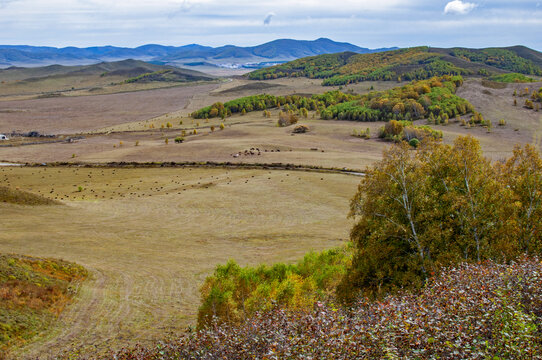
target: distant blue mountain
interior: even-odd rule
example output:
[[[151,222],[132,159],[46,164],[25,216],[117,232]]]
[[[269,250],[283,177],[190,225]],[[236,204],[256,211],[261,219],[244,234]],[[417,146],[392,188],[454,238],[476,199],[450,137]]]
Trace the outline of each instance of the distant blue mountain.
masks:
[[[82,65],[108,61],[134,59],[166,64],[179,65],[204,62],[205,64],[220,66],[226,64],[230,66],[252,64],[262,64],[287,61],[303,57],[348,51],[359,53],[369,53],[395,49],[397,48],[375,49],[362,48],[352,44],[337,42],[324,38],[311,41],[284,39],[275,40],[261,45],[250,47],[243,47],[228,45],[216,48],[194,44],[176,47],[150,44],[134,48],[107,46],[82,48],[72,47],[59,48],[51,47],[38,47],[23,45],[0,45],[0,63],[3,67],[14,66],[38,66],[54,64],[69,65]]]

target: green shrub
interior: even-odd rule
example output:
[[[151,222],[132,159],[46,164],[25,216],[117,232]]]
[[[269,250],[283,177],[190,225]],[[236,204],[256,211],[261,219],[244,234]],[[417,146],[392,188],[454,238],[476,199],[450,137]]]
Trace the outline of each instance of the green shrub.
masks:
[[[494,76],[489,79],[492,81],[507,83],[525,83],[534,82],[535,80],[522,74],[516,73],[506,73],[508,74],[503,74]]]
[[[419,146],[420,142],[417,138],[414,138],[409,141],[409,145],[415,148],[417,148]]]
[[[226,265],[216,267],[213,275],[207,278],[201,289],[202,304],[198,313],[198,323],[200,327],[210,323],[215,316],[221,321],[237,323],[258,311],[269,309],[277,305],[293,309],[310,309],[316,300],[322,300],[332,296],[338,283],[343,276],[351,257],[349,248],[339,248],[316,253],[307,253],[303,260],[294,265],[278,264],[271,266],[246,267],[242,268],[233,261],[229,261]]]

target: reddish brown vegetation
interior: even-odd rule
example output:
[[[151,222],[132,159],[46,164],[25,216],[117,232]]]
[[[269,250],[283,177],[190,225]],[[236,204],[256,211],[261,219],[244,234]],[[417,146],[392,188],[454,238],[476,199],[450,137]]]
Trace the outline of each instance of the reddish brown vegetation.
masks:
[[[444,271],[418,294],[406,294],[388,297],[379,302],[363,300],[350,310],[337,309],[333,305],[318,303],[311,312],[297,312],[278,309],[257,314],[239,326],[222,325],[209,327],[179,340],[161,343],[155,347],[126,349],[114,355],[116,359],[128,360],[165,359],[215,359],[219,358],[238,359],[291,359],[308,358],[317,359],[386,358],[425,359],[434,358],[449,359],[526,358],[538,358],[542,350],[541,334],[538,328],[542,315],[542,264],[537,258],[519,260],[509,265],[499,265],[491,262],[477,265],[464,264]]]
[[[0,358],[6,355],[6,351],[12,346],[23,344],[44,330],[64,309],[76,292],[75,283],[86,278],[87,272],[82,267],[65,262],[46,259],[0,255]]]

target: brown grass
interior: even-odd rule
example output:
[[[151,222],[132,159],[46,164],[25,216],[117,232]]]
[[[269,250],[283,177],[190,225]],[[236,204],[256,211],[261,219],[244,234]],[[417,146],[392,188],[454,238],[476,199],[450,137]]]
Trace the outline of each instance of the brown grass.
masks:
[[[55,327],[41,340],[17,353],[22,356],[54,354],[75,344],[91,352],[110,346],[116,347],[137,342],[146,342],[184,331],[187,325],[194,323],[199,300],[198,289],[204,279],[216,266],[232,258],[242,264],[252,264],[296,261],[310,250],[321,250],[339,245],[347,239],[351,223],[346,217],[349,199],[355,192],[359,178],[353,176],[289,171],[161,168],[141,169],[82,168],[0,168],[0,179],[29,191],[62,201],[66,206],[52,207],[21,207],[0,203],[3,227],[0,237],[0,251],[61,258],[77,262],[91,271],[92,280],[83,284],[78,301],[66,310]],[[78,186],[85,189],[79,193]]]
[[[0,111],[2,115],[0,119],[0,131],[4,132],[37,130],[42,133],[51,134],[70,134],[90,131],[112,125],[149,119],[184,107],[194,95],[200,93],[206,93],[216,88],[217,84],[194,86],[181,86],[172,88],[104,95],[68,97],[64,96],[53,98],[0,102]]]
[[[99,105],[89,103],[87,110],[73,113],[81,118],[61,117],[65,110],[51,108],[51,118],[59,121],[45,121],[52,128],[63,128],[65,133],[71,127],[91,129],[84,139],[68,144],[63,143],[0,149],[0,160],[27,162],[45,162],[68,161],[87,162],[136,161],[144,162],[159,161],[201,161],[255,163],[290,163],[300,165],[361,169],[380,158],[382,150],[390,144],[377,139],[365,140],[351,137],[352,131],[368,128],[376,135],[383,123],[363,123],[344,121],[322,121],[317,114],[311,113],[304,123],[312,129],[309,134],[292,136],[291,130],[277,128],[278,110],[271,110],[272,118],[264,118],[260,111],[241,116],[237,115],[225,120],[226,130],[219,130],[222,119],[196,120],[187,117],[193,110],[217,101],[226,101],[236,97],[253,94],[252,89],[228,95],[220,92],[245,86],[249,81],[235,79],[212,91],[197,87],[187,89],[201,89],[193,95],[186,93],[185,102],[176,103],[177,89],[172,89],[98,97],[79,97],[76,103],[102,97],[110,103],[110,109],[104,108],[100,116],[93,114],[91,108]],[[451,121],[449,126],[433,126],[444,132],[444,142],[450,142],[460,135],[470,134],[480,139],[485,153],[496,160],[508,157],[515,144],[538,143],[542,128],[541,113],[513,106],[512,94],[515,87],[524,85],[511,84],[505,89],[487,89],[477,79],[467,81],[457,94],[468,99],[484,116],[493,122],[493,130],[489,134],[483,128],[467,129]],[[319,93],[333,89],[321,87],[319,81],[308,79],[279,79],[266,82],[277,87],[270,87],[267,91],[274,94],[309,93]],[[138,115],[142,120],[126,122],[115,116],[117,111],[138,101],[146,101],[134,107],[126,116],[133,120],[138,106],[151,106],[144,111],[157,110],[164,99],[148,102],[161,93],[171,100],[171,108],[177,109],[166,114],[148,118],[144,117],[145,111]],[[366,92],[372,86],[376,89],[397,86],[396,82],[369,82],[350,86],[357,92]],[[30,112],[6,112],[6,118],[22,117],[30,124],[39,124]],[[262,149],[260,155],[234,157],[233,155],[253,148]],[[173,139],[180,136],[186,137],[185,143],[165,145],[165,138]],[[495,126],[501,118],[506,120],[508,125],[504,127]],[[38,100],[56,102],[71,100],[63,98]],[[535,88],[541,87],[540,82],[528,85]],[[123,104],[120,95],[127,96],[128,101]],[[196,127],[199,134],[191,135]],[[167,123],[173,124],[170,129],[166,127]],[[111,104],[118,99],[121,103]],[[216,131],[211,132],[212,125]]]

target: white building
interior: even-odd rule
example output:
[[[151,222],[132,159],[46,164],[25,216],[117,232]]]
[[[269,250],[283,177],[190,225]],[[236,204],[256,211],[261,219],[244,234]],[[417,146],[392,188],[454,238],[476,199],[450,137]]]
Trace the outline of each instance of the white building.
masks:
[[[3,134],[0,134],[0,140],[9,140],[7,136]]]

